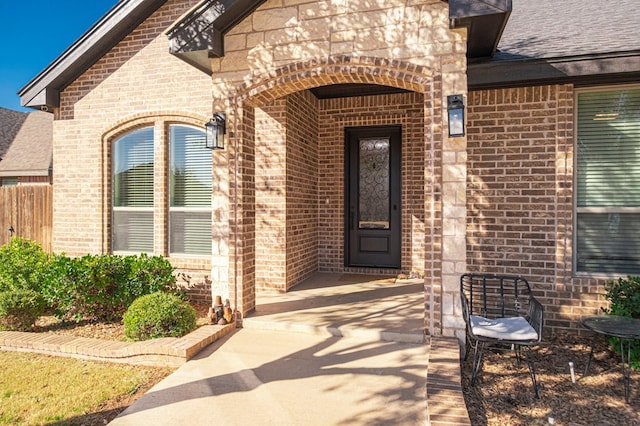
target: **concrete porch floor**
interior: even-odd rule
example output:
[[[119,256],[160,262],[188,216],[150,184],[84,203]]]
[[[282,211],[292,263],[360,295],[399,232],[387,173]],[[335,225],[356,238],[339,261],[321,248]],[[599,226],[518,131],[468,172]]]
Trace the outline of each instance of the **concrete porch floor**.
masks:
[[[243,322],[243,328],[255,328],[279,331],[296,331],[321,335],[367,338],[378,340],[411,343],[425,343],[424,316],[424,287],[423,280],[404,280],[396,282],[395,277],[391,277],[357,274],[327,273],[317,273],[285,293],[258,292],[255,312],[248,315]]]

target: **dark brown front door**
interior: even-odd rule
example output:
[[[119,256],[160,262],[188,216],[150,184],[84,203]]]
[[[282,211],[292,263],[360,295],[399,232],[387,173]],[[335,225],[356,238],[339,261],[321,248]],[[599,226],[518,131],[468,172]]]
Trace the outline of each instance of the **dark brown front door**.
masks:
[[[400,268],[401,258],[401,210],[400,206],[401,194],[401,128],[397,125],[396,126],[370,127],[347,128],[345,132],[346,148],[345,174],[346,218],[345,229],[346,253],[345,266]]]

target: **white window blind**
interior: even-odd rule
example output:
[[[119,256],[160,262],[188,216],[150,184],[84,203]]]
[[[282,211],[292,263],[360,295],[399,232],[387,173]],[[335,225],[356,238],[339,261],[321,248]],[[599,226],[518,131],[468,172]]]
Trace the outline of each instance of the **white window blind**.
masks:
[[[640,274],[640,88],[622,89],[579,93],[577,107],[576,231],[576,271],[581,272],[600,272],[622,274]]]
[[[169,175],[170,187],[169,225],[170,229],[169,244],[171,254],[196,254],[207,255],[211,253],[211,206],[212,184],[212,156],[211,151],[205,147],[205,132],[200,129],[179,125],[171,125],[170,130],[170,170]]]
[[[114,141],[112,148],[113,170],[113,235],[112,246],[114,252],[122,251],[127,252],[153,252],[153,197],[154,153],[153,127],[146,127],[129,133]]]

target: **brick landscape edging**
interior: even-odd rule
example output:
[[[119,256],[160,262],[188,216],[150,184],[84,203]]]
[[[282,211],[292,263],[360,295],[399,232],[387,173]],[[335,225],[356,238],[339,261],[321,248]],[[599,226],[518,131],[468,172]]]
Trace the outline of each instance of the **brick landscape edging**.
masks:
[[[0,350],[26,352],[34,352],[51,355],[138,365],[170,367],[179,367],[207,346],[235,329],[235,323],[222,326],[214,325],[206,325],[199,328],[185,336],[178,338],[163,338],[137,342],[110,341],[99,339],[79,337],[49,333],[40,333],[5,331],[0,331]]]
[[[443,425],[454,426],[471,425],[461,385],[460,356],[460,346],[458,340],[454,338],[438,337],[430,337],[431,346],[429,357],[427,375],[427,408],[428,424],[432,426]]]

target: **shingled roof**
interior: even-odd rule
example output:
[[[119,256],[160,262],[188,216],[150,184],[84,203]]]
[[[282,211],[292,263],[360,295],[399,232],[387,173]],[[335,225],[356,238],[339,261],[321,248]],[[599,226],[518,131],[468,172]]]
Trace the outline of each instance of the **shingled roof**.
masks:
[[[45,112],[36,112],[26,113],[0,108],[0,158],[0,177],[37,176],[45,176],[49,175],[52,161],[53,115]]]
[[[513,0],[513,12],[504,31],[495,56],[495,60],[553,58],[635,51],[640,51],[640,3],[636,0],[617,0],[613,2],[604,2],[600,0]]]
[[[27,113],[15,111],[0,107],[0,161],[5,155],[15,138],[27,117]]]
[[[640,38],[637,33],[640,22],[640,8],[637,0],[618,0],[614,2],[603,2],[599,0],[512,0],[512,12],[494,56],[469,63],[469,81],[470,88],[496,87],[569,82],[579,85],[611,82],[640,81]]]

